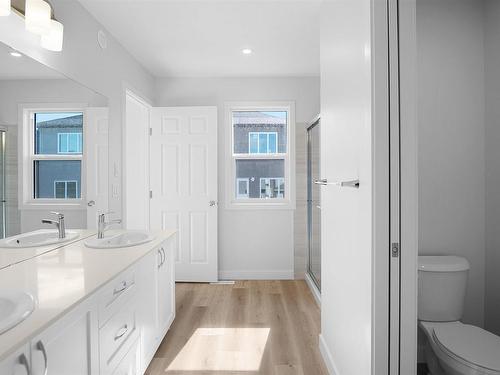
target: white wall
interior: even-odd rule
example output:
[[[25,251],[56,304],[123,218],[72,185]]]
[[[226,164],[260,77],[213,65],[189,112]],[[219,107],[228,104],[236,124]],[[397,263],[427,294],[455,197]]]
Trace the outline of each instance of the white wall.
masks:
[[[156,84],[156,105],[161,106],[181,106],[214,105],[218,106],[219,130],[218,140],[219,148],[218,166],[219,173],[219,273],[221,278],[262,278],[293,277],[294,269],[294,210],[227,210],[224,203],[225,171],[224,148],[228,147],[225,143],[224,103],[228,101],[295,101],[297,129],[301,127],[319,113],[319,78],[309,78],[195,78],[159,79]]]
[[[11,159],[15,157],[17,162],[17,155],[12,154],[11,149],[17,151],[17,145],[12,144],[17,138],[18,126],[23,125],[18,123],[18,105],[24,103],[77,103],[89,106],[107,106],[107,99],[101,95],[94,92],[68,79],[32,79],[28,80],[0,80],[0,125],[10,125],[8,134],[6,147]],[[48,211],[42,210],[22,210],[18,213],[18,199],[17,179],[12,182],[12,178],[17,178],[17,164],[9,163],[7,185],[16,187],[12,189],[8,189],[9,215],[13,220],[9,223],[7,233],[11,235],[47,227],[47,225],[41,224],[41,219],[49,217]],[[85,210],[65,210],[66,226],[70,228],[85,228],[87,224]]]
[[[500,202],[500,79],[500,3],[496,0],[485,0],[485,39],[486,107],[486,218],[486,285],[485,308],[485,328],[500,336]]]
[[[51,4],[55,10],[55,15],[64,25],[64,48],[62,52],[58,53],[47,51],[39,47],[39,37],[26,31],[23,23],[16,14],[3,18],[0,24],[0,41],[12,47],[54,69],[72,79],[95,90],[108,98],[109,110],[109,133],[110,145],[109,171],[115,171],[110,175],[109,186],[110,199],[109,204],[110,208],[117,213],[121,212],[121,199],[122,119],[125,95],[124,87],[133,87],[134,91],[148,98],[153,98],[153,77],[107,32],[107,49],[101,49],[97,42],[97,31],[102,30],[106,31],[81,5],[77,0],[52,0]],[[111,194],[114,190],[118,194]]]
[[[324,1],[321,13],[321,176],[332,181],[360,178],[360,189],[331,186],[323,187],[321,195],[322,207],[322,280],[320,349],[332,373],[338,375],[370,374],[372,366],[372,288],[373,252],[372,237],[372,91],[371,36],[371,0],[350,0],[346,1]],[[381,284],[379,288],[388,287]]]
[[[419,179],[419,253],[441,255],[452,254],[466,257],[471,264],[465,310],[464,321],[482,326],[484,322],[485,249],[485,157],[484,104],[485,100],[484,65],[483,3],[476,0],[417,0],[418,95]]]

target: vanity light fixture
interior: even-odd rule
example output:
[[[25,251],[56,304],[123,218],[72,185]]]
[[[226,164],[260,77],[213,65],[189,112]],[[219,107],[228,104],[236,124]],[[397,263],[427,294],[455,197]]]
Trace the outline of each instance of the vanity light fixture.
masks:
[[[49,33],[51,28],[51,16],[52,10],[50,4],[43,0],[26,0],[25,7],[25,22],[26,30],[39,35],[44,35]]]
[[[9,16],[11,11],[11,0],[0,0],[0,16]]]
[[[41,35],[41,46],[46,49],[52,51],[62,51],[63,41],[63,31],[64,27],[61,23],[55,20],[51,19],[50,28],[49,33]]]
[[[64,30],[63,25],[54,18],[53,10],[51,5],[48,1],[42,0],[0,0],[0,16],[8,16],[12,10],[17,14],[25,19],[25,27],[27,31],[40,35],[41,47],[51,51],[62,51]]]
[[[248,55],[252,54],[253,50],[252,52],[252,49],[248,48],[244,48],[242,51],[242,52],[244,55]]]

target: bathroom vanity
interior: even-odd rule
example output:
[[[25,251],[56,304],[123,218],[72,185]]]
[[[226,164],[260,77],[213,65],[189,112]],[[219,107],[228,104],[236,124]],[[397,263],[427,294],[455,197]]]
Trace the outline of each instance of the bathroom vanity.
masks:
[[[0,375],[43,375],[47,374],[62,375],[113,375],[130,375],[143,374],[174,319],[175,309],[174,261],[172,247],[175,231],[153,232],[154,240],[136,246],[99,249],[86,247],[84,238],[38,256],[0,270],[0,288],[15,288],[31,294],[35,300],[35,309],[24,321],[0,335]]]

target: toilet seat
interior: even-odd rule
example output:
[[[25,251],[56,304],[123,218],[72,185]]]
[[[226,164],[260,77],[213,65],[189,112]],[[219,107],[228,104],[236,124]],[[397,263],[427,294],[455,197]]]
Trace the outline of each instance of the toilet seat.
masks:
[[[459,322],[454,323],[436,323],[432,324],[432,336],[436,344],[442,352],[454,360],[459,362],[466,367],[474,369],[484,374],[500,374],[500,337],[475,326],[463,324]]]

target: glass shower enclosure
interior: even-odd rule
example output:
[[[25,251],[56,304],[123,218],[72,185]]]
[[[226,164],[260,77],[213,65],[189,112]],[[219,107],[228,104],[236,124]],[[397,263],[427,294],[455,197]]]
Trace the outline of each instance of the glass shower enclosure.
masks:
[[[307,204],[308,220],[307,224],[308,230],[308,273],[310,277],[319,290],[321,290],[321,214],[320,185],[314,183],[314,181],[320,179],[320,120],[318,117],[307,129]]]
[[[6,152],[5,148],[6,144],[6,130],[0,127],[0,201],[1,205],[0,212],[0,238],[5,238],[6,234],[6,179]]]

